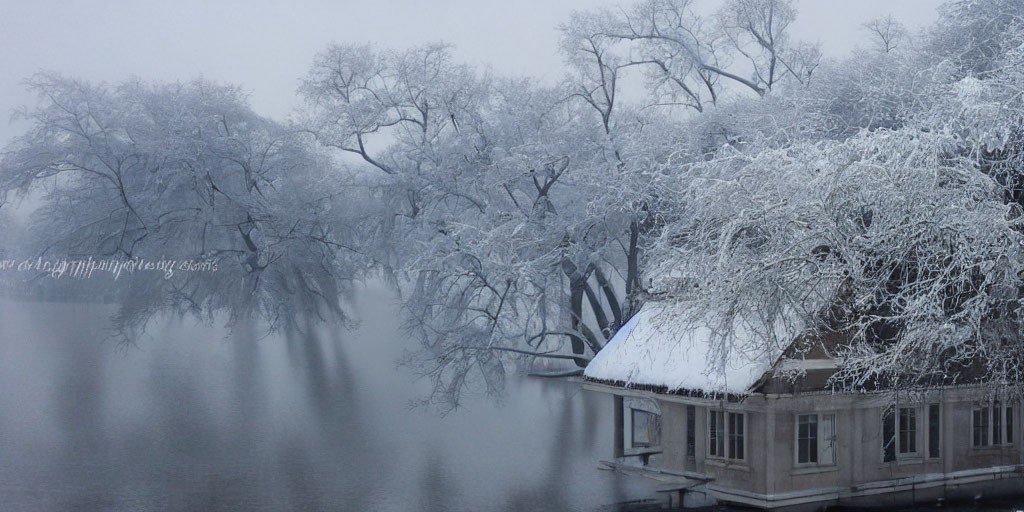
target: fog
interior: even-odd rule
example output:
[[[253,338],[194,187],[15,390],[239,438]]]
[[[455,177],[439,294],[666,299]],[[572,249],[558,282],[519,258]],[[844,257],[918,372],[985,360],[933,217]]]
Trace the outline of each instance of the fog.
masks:
[[[30,2],[3,0],[0,4],[0,118],[0,144],[24,131],[26,124],[9,121],[8,113],[36,100],[22,82],[38,70],[53,70],[90,80],[116,82],[133,76],[154,81],[188,80],[200,76],[223,83],[240,84],[249,92],[256,112],[282,120],[299,104],[295,92],[315,53],[331,42],[371,43],[398,49],[439,40],[454,44],[459,57],[473,63],[490,65],[497,72],[531,76],[547,81],[559,80],[564,72],[558,49],[558,27],[573,10],[603,6],[621,8],[616,2],[588,0],[503,2],[390,0],[382,2],[324,1],[282,3],[233,1],[212,3],[195,0],[170,3],[111,1],[98,4],[57,0]],[[794,32],[800,38],[821,42],[827,56],[841,57],[863,41],[862,22],[891,13],[914,30],[934,21],[940,0],[887,1],[883,0],[837,1],[801,0]]]
[[[633,510],[660,496],[742,503],[833,502],[905,491],[906,478],[936,486],[933,469],[957,486],[980,470],[1011,475],[990,461],[1024,459],[1008,392],[1024,398],[1024,252],[1024,4],[1019,0],[796,0],[480,1],[102,2],[0,0],[0,113],[0,182],[0,509],[19,510]],[[888,398],[960,384],[1015,383],[960,407],[927,402],[929,450],[954,426],[970,425],[976,442],[962,461],[916,451],[925,430],[907,406],[898,425],[868,410]],[[905,438],[890,458],[838,457],[836,445],[890,430]],[[840,401],[835,411],[800,411],[803,389]],[[791,419],[804,417],[796,448],[759,451],[791,430]],[[837,420],[858,406],[866,426]],[[750,394],[790,400],[752,404]],[[779,467],[794,470],[785,483],[773,476]]]
[[[365,296],[366,322],[355,332],[322,326],[304,337],[258,336],[256,330],[235,331],[163,318],[131,348],[107,341],[106,306],[90,304],[1,302],[0,313],[0,490],[4,511],[73,510],[528,510],[585,510],[645,496],[643,482],[598,469],[602,453],[610,458],[611,412],[607,397],[584,394],[573,384],[535,379],[518,381],[502,404],[482,397],[467,399],[465,408],[442,417],[436,410],[410,407],[426,391],[409,371],[394,368],[405,342],[389,320],[391,309],[387,300],[369,291]]]

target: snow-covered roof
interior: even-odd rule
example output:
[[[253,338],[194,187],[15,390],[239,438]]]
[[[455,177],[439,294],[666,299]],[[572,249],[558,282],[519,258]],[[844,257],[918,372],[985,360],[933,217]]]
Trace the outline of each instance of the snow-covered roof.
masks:
[[[731,326],[731,336],[724,336],[724,328],[708,316],[706,320],[694,320],[678,313],[670,306],[649,302],[620,329],[584,370],[584,377],[598,380],[622,382],[628,385],[664,386],[669,391],[687,390],[700,392],[742,394],[747,392],[772,366],[778,356],[777,344],[770,343],[768,338],[782,333],[770,333],[738,318]]]

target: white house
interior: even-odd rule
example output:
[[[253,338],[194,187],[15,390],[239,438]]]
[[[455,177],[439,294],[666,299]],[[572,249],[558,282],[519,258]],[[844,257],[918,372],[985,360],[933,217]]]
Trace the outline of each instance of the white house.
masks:
[[[811,348],[798,356],[788,349],[796,338],[778,343],[782,328],[773,333],[745,325],[730,326],[744,343],[727,346],[711,327],[682,321],[663,306],[649,303],[623,326],[584,371],[584,388],[614,396],[616,431],[614,451],[617,463],[675,479],[667,489],[687,506],[714,501],[768,509],[814,510],[833,505],[891,506],[985,496],[1024,495],[1024,455],[1020,425],[1021,400],[994,392],[989,385],[932,386],[908,392],[833,392],[826,382],[838,367],[828,351],[833,340],[821,335],[807,343]]]

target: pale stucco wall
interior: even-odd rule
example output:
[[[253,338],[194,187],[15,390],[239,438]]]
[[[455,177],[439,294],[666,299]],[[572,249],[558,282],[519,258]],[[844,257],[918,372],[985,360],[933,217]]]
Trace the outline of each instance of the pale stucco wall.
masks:
[[[740,403],[728,403],[634,392],[657,400],[662,416],[661,453],[651,458],[650,466],[676,472],[694,472],[713,476],[716,484],[754,493],[772,495],[808,489],[834,488],[847,489],[862,484],[928,473],[945,473],[977,468],[1024,463],[1022,450],[1021,402],[1014,402],[1014,441],[1012,445],[983,448],[973,448],[971,440],[971,410],[976,400],[987,396],[984,390],[962,388],[927,394],[901,400],[904,405],[941,403],[941,453],[938,459],[927,458],[927,409],[922,410],[918,420],[918,440],[921,457],[901,458],[894,462],[882,462],[882,411],[892,403],[892,396],[879,394],[837,395],[828,394],[774,397],[753,396]],[[797,413],[836,413],[837,452],[835,465],[815,467],[797,467],[794,434]],[[744,461],[726,461],[708,457],[707,426],[708,408],[723,408],[728,411],[744,412],[746,416],[746,456]],[[686,457],[686,407],[689,403],[695,406],[696,453],[694,458]]]

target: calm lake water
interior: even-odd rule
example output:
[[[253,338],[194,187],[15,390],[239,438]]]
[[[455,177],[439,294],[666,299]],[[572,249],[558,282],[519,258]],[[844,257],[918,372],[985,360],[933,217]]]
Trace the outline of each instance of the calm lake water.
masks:
[[[322,328],[302,337],[266,336],[259,330],[230,333],[222,328],[175,320],[157,322],[129,349],[108,342],[110,307],[84,304],[24,303],[0,300],[0,512],[37,511],[502,511],[605,511],[619,508],[611,505],[647,498],[655,493],[649,481],[598,469],[600,460],[611,458],[612,411],[609,397],[582,392],[573,383],[536,379],[510,380],[506,398],[500,405],[485,397],[468,397],[462,410],[442,417],[434,410],[410,407],[429,387],[395,362],[407,346],[396,330],[395,314],[385,300],[367,295],[362,327],[356,332]],[[946,507],[946,511],[1008,511],[1024,509],[1024,501]]]
[[[385,511],[556,510],[596,511],[606,505],[649,496],[651,486],[642,480],[598,469],[600,459],[611,457],[611,399],[582,392],[572,383],[534,379],[512,380],[502,405],[483,397],[468,397],[464,409],[441,418],[436,411],[409,407],[426,392],[426,384],[395,363],[405,347],[395,328],[394,314],[378,298],[366,309],[363,324],[356,333],[327,329],[292,339],[275,335],[259,339],[260,331],[238,332],[171,319],[153,324],[133,349],[107,342],[109,307],[95,305],[0,302],[0,511],[381,510]]]

